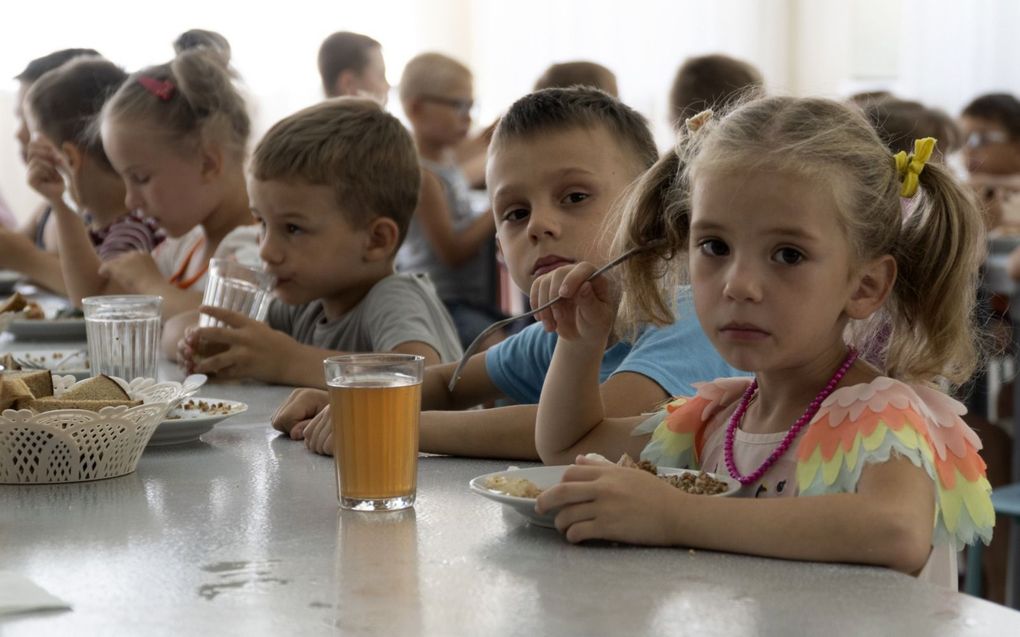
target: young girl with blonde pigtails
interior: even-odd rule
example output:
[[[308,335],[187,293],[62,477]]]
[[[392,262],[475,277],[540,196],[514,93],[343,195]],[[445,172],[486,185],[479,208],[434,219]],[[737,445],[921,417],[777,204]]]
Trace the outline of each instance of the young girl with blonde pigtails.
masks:
[[[98,294],[124,293],[157,294],[163,297],[163,313],[166,317],[198,308],[209,262],[213,256],[258,263],[258,230],[250,211],[243,167],[251,125],[243,98],[235,86],[224,49],[205,45],[181,51],[171,62],[133,73],[104,105],[100,119],[102,144],[112,164],[125,181],[127,206],[157,220],[169,238],[150,254],[137,252],[119,257],[66,283],[72,299]]]
[[[672,321],[666,290],[676,290],[678,276],[689,276],[697,314],[704,331],[727,362],[756,376],[703,383],[692,397],[677,398],[650,419],[606,419],[597,394],[597,360],[618,313],[613,285],[603,277],[584,283],[593,268],[588,263],[558,270],[536,282],[541,302],[558,293],[569,298],[539,317],[560,335],[538,408],[536,444],[545,463],[575,462],[561,482],[538,497],[538,511],[557,511],[556,526],[573,542],[597,538],[643,544],[676,545],[792,559],[881,565],[956,588],[956,550],[977,540],[989,541],[994,518],[978,437],[962,422],[963,406],[938,388],[967,381],[978,359],[972,315],[983,240],[983,225],[973,201],[942,166],[926,163],[936,140],[918,140],[914,154],[891,156],[862,116],[831,100],[774,97],[748,102],[717,121],[707,112],[694,118],[677,148],[644,176],[628,205],[617,243],[620,249],[653,243],[655,247],[624,266],[621,320]],[[649,474],[577,455],[590,452],[613,458],[625,452],[662,466],[695,468],[731,476],[742,485],[737,498],[686,494]]]

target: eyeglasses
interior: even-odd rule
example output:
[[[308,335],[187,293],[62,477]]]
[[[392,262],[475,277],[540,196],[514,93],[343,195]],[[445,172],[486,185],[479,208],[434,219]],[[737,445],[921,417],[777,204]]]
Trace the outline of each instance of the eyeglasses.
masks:
[[[973,131],[966,139],[964,145],[968,148],[974,149],[993,144],[1005,143],[1009,141],[1009,135],[1005,131],[999,130],[987,130],[983,131]]]
[[[469,116],[474,107],[474,101],[469,99],[461,99],[432,95],[426,95],[421,97],[424,101],[428,101],[444,105],[455,109],[460,116]]]

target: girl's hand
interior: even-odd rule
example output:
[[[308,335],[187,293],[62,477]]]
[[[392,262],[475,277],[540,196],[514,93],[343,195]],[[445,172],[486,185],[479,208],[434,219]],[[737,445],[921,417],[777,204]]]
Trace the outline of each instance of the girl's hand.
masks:
[[[123,288],[135,293],[151,293],[158,289],[165,281],[164,277],[150,254],[136,251],[122,254],[102,264],[99,270],[100,275],[104,276],[113,281]]]
[[[568,468],[561,483],[543,492],[537,499],[536,510],[540,514],[560,509],[555,519],[556,527],[573,543],[596,539],[648,545],[669,545],[674,543],[672,531],[675,526],[675,517],[691,504],[687,495],[647,472],[638,469],[626,468],[578,456],[575,465]]]
[[[530,302],[532,307],[538,307],[559,296],[564,298],[548,309],[536,314],[536,319],[542,322],[547,331],[556,331],[559,337],[568,340],[589,341],[603,347],[609,336],[616,316],[618,300],[608,279],[602,275],[591,281],[585,281],[597,268],[589,263],[583,262],[575,265],[560,267],[537,278],[531,287]]]
[[[201,306],[199,311],[221,321],[228,327],[206,327],[189,329],[185,338],[185,346],[192,352],[192,368],[189,372],[215,375],[219,378],[253,378],[261,380],[278,376],[280,366],[285,364],[287,353],[295,343],[287,334],[273,329],[263,322],[254,320],[243,314],[217,307]],[[195,352],[209,351],[211,348],[220,352],[199,358],[195,356]]]
[[[273,427],[279,431],[286,433],[294,440],[303,439],[305,431],[312,421],[324,410],[328,413],[329,398],[327,392],[318,389],[302,388],[294,390],[291,394],[277,410],[274,415],[271,422]]]
[[[64,180],[59,168],[66,168],[66,163],[57,149],[47,140],[37,136],[28,146],[28,182],[30,186],[52,204],[62,201],[65,188]]]

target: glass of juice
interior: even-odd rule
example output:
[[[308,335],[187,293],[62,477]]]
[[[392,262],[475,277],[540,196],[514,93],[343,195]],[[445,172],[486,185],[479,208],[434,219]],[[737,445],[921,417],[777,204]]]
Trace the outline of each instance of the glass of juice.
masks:
[[[324,360],[325,377],[329,390],[339,502],[342,508],[364,511],[393,511],[413,506],[416,494],[417,465],[423,357],[414,355],[365,353],[335,356]]]

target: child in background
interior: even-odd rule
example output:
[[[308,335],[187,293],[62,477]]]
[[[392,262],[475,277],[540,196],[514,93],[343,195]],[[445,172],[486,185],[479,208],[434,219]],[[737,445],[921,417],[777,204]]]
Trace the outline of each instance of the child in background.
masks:
[[[573,61],[554,64],[547,68],[535,83],[534,90],[541,90],[547,88],[567,88],[573,86],[585,86],[599,89],[618,99],[617,80],[615,74],[606,67],[596,63],[587,61]]]
[[[490,149],[489,174],[500,244],[514,283],[522,290],[530,290],[535,279],[546,272],[585,260],[601,263],[609,259],[604,227],[615,223],[614,208],[634,180],[655,161],[658,153],[644,118],[621,102],[596,89],[576,87],[538,91],[515,102],[499,123]],[[420,447],[423,451],[470,456],[536,459],[534,428],[536,405],[556,341],[556,334],[544,331],[540,324],[533,324],[483,353],[470,358],[454,391],[447,389],[455,364],[428,367],[423,385]],[[601,398],[608,412],[618,416],[635,415],[655,409],[669,395],[692,392],[692,383],[709,375],[735,373],[714,351],[692,315],[688,294],[680,302],[680,321],[665,327],[648,327],[628,341],[615,334],[604,344],[599,376]],[[297,390],[274,416],[274,426],[306,441],[312,450],[331,454],[329,419],[323,415],[308,423],[328,401],[325,392]],[[467,408],[506,397],[520,404],[481,410]]]
[[[558,510],[556,525],[572,543],[597,538],[643,544],[686,546],[791,559],[875,564],[957,588],[956,553],[963,545],[990,538],[994,515],[977,436],[959,419],[965,408],[937,389],[940,382],[965,383],[978,359],[972,314],[984,233],[975,203],[944,167],[928,161],[936,141],[918,140],[913,154],[890,154],[865,119],[851,107],[821,99],[766,98],[747,103],[716,123],[707,112],[688,123],[694,132],[644,176],[617,241],[617,250],[666,237],[661,257],[686,254],[698,319],[716,348],[731,365],[756,373],[755,379],[721,379],[699,385],[694,397],[677,399],[650,419],[606,417],[594,378],[599,352],[615,316],[606,279],[582,283],[594,266],[583,263],[557,278],[552,290],[570,298],[542,315],[560,335],[538,409],[536,443],[545,463],[579,462],[537,500],[539,512]],[[577,456],[588,451],[614,458],[625,452],[663,466],[696,468],[727,474],[741,483],[740,497],[714,498],[683,493],[647,473]],[[626,263],[623,282],[628,315],[663,320],[662,271],[678,276],[680,268],[649,256]],[[891,329],[883,370],[857,359],[857,349]],[[907,217],[901,198],[921,197]]]
[[[100,280],[69,292],[76,298],[92,295],[122,293],[158,294],[163,297],[163,315],[167,317],[199,307],[209,261],[214,256],[258,264],[257,226],[252,224],[243,169],[251,123],[243,100],[236,88],[222,49],[204,46],[181,52],[172,62],[135,72],[104,105],[100,120],[103,147],[115,169],[125,181],[127,206],[157,220],[169,237],[151,255],[137,252],[103,263]]]
[[[678,69],[670,91],[670,107],[671,121],[675,129],[681,127],[688,118],[705,109],[720,107],[750,91],[763,91],[764,83],[761,73],[752,64],[721,54],[713,54],[688,58]]]
[[[1020,100],[1010,94],[983,94],[964,107],[960,121],[963,141],[963,157],[969,176],[970,184],[983,204],[990,232],[1015,234],[1020,216]],[[1013,483],[1012,427],[996,426],[967,415],[985,444],[984,458],[988,465],[988,476],[993,489]],[[1007,565],[1011,530],[1009,521],[1003,516],[996,526],[994,540],[984,553],[985,595],[990,601],[1004,603],[1006,596]],[[998,317],[1002,342],[1008,342],[1010,326],[1008,316],[1010,298],[992,293],[986,302],[990,309],[989,326],[994,326]],[[1009,405],[1013,391],[1011,381],[1000,387],[1000,423],[1017,407]],[[1020,280],[1020,249],[1014,249],[1007,263],[1007,271],[1014,280]],[[987,398],[978,391],[977,397]],[[979,386],[985,379],[978,379]]]
[[[985,208],[987,222],[990,230],[996,230],[1003,226],[1016,226],[1020,221],[1020,135],[1020,100],[1008,93],[981,95],[964,108],[960,119],[963,141],[963,157],[971,185],[978,194]],[[1020,278],[1020,252],[1016,252],[1010,264],[1011,272],[1016,278]]]
[[[251,209],[264,228],[260,252],[269,272],[277,278],[266,324],[220,308],[201,308],[204,312],[230,325],[226,328],[211,327],[191,329],[180,347],[180,357],[191,371],[213,374],[220,378],[241,377],[282,384],[325,387],[321,360],[338,352],[391,352],[422,355],[427,366],[457,360],[462,352],[451,322],[426,275],[394,272],[394,260],[416,205],[421,175],[413,141],[399,121],[371,99],[339,98],[315,105],[278,122],[259,143],[252,158]],[[184,314],[166,325],[164,346],[177,344],[173,334]],[[195,355],[201,346],[219,346],[226,350],[200,359]]]
[[[99,57],[80,57],[46,74],[32,86],[26,97],[25,114],[33,139],[29,146],[29,183],[51,206],[59,234],[61,268],[68,290],[77,290],[100,278],[99,271],[102,262],[125,252],[151,252],[164,238],[155,222],[125,208],[125,183],[112,168],[96,134],[95,121],[104,102],[127,78],[127,73],[112,63]],[[78,213],[65,203],[65,176],[67,190],[76,206],[89,222],[87,228]],[[80,304],[80,297],[72,297],[72,302]]]
[[[468,183],[450,155],[455,145],[465,138],[471,124],[472,92],[472,74],[464,65],[442,54],[426,53],[413,58],[406,66],[400,84],[400,97],[411,126],[424,172],[419,205],[397,260],[398,269],[411,272],[424,272],[430,275],[441,298],[452,316],[462,343],[465,347],[490,324],[503,318],[496,306],[496,263],[493,245],[494,227],[492,214],[474,214],[468,196]],[[496,334],[485,346],[497,342],[504,335]]]
[[[11,269],[24,273],[36,282],[53,291],[62,294],[66,293],[57,251],[56,226],[49,223],[52,209],[44,203],[18,231],[0,227],[0,269]],[[79,56],[100,56],[94,49],[63,49],[31,61],[15,79],[19,82],[18,91],[15,100],[15,115],[18,125],[15,135],[23,161],[27,164],[30,135],[24,112],[24,98],[31,86],[46,73]]]
[[[331,34],[322,42],[318,54],[318,67],[325,95],[329,98],[343,96],[355,96],[370,97],[384,106],[388,100],[390,86],[386,78],[386,71],[380,43],[365,35],[345,31]]]
[[[938,109],[927,107],[919,102],[901,99],[889,96],[870,100],[860,104],[865,116],[875,129],[883,143],[894,153],[911,151],[914,140],[926,137],[933,137],[939,141],[932,159],[944,163],[946,157],[959,150],[962,145],[960,130],[949,115]]]

